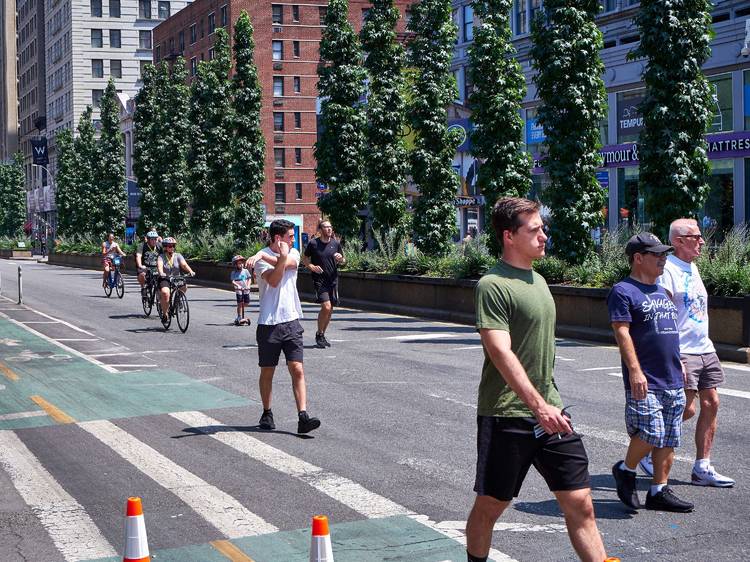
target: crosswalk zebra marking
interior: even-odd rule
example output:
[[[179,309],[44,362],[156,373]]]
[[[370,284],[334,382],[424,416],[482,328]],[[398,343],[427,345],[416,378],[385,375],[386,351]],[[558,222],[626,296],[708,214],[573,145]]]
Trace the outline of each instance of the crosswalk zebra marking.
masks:
[[[81,505],[65,491],[49,472],[45,469],[13,431],[0,431],[0,465],[8,475],[17,491],[39,520],[51,539],[66,561],[71,562],[109,557],[118,555],[114,549],[104,537]]]
[[[279,529],[248,510],[233,497],[198,477],[112,423],[105,420],[78,423],[80,427],[108,446],[120,456],[157,483],[177,496],[199,515],[229,538],[237,538],[275,532]]]

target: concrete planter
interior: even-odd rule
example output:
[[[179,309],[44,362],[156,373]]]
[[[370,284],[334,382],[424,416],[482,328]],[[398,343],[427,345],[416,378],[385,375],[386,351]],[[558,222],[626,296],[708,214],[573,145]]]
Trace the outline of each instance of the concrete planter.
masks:
[[[0,249],[0,258],[8,259],[31,258],[32,254],[31,250],[23,249]]]

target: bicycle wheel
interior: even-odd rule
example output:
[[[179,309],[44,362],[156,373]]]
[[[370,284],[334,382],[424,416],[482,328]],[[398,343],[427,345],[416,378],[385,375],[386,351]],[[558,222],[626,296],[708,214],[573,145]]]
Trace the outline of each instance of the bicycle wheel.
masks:
[[[110,273],[107,277],[104,286],[104,290],[105,294],[108,298],[110,297],[112,292],[112,288],[111,277],[112,273],[110,271]]]
[[[125,291],[123,277],[118,269],[115,273],[115,285],[116,291],[118,298],[122,299]]]
[[[141,292],[142,303],[143,309],[146,317],[149,317],[152,311],[153,306],[154,302],[154,293],[153,288],[148,282],[145,286],[145,294]]]
[[[174,307],[179,329],[183,334],[187,331],[189,324],[189,307],[186,295],[179,291],[178,291],[175,297]]]
[[[160,319],[165,330],[168,330],[171,324],[171,315],[169,314],[163,315],[160,295],[157,295],[155,300],[156,300],[157,311],[159,315]]]

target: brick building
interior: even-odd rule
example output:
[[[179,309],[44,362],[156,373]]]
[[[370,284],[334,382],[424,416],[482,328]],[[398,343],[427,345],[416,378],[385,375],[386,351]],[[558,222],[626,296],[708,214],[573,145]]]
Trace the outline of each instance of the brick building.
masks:
[[[300,233],[314,234],[320,215],[316,203],[317,190],[313,149],[317,134],[317,67],[319,59],[319,43],[328,3],[311,0],[273,3],[269,1],[253,2],[249,0],[197,0],[154,28],[154,62],[183,55],[191,76],[195,75],[199,61],[212,59],[213,54],[214,28],[225,27],[231,38],[234,24],[243,9],[248,12],[252,21],[256,46],[255,59],[262,91],[261,121],[266,143],[264,198],[268,218],[287,218],[299,226]],[[369,2],[350,0],[350,20],[356,31],[360,31]],[[405,33],[407,0],[396,0],[402,16],[397,25],[397,33]]]

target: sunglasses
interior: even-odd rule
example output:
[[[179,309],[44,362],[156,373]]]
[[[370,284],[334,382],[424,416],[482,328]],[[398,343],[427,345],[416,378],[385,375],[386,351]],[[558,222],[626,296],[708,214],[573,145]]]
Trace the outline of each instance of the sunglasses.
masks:
[[[643,252],[643,254],[649,254],[651,255],[659,258],[668,256],[670,252],[667,251],[663,252],[649,252],[645,251],[647,252]]]
[[[681,235],[678,237],[683,238],[687,238],[696,241],[703,238],[701,234],[693,234],[689,235]]]

